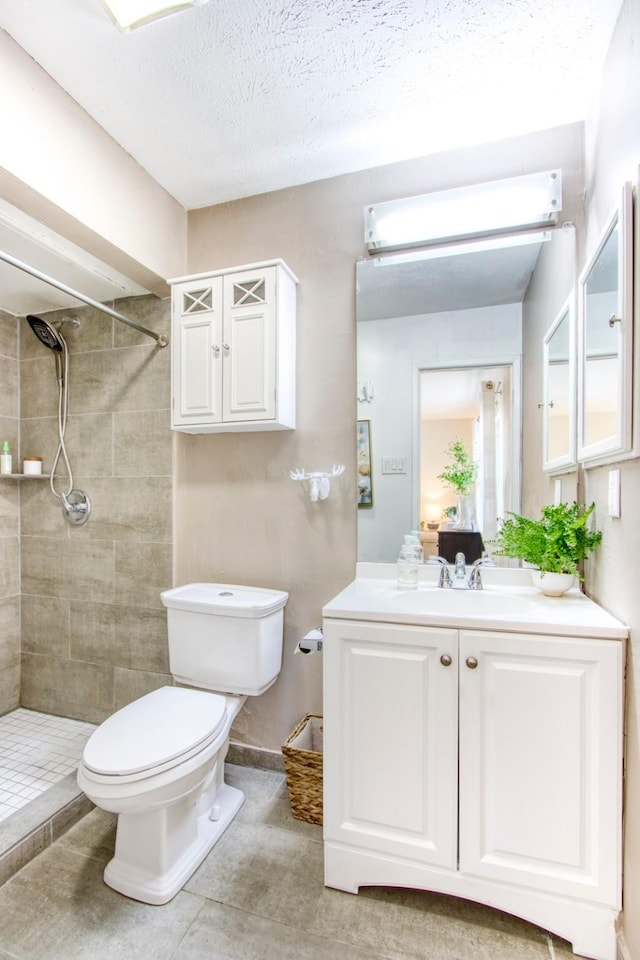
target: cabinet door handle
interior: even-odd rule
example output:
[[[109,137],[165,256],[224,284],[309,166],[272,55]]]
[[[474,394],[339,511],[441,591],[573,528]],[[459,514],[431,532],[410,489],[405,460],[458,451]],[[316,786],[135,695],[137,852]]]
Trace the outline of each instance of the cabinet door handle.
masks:
[[[229,345],[225,343],[223,343],[222,346],[223,350],[227,353],[229,352]]]
[[[621,317],[617,317],[614,313],[609,317],[608,324],[610,328],[614,327],[616,323],[621,323]]]
[[[469,657],[465,660],[466,664],[469,669],[473,669],[477,668],[478,664],[478,660],[474,657]]]
[[[443,654],[440,658],[440,661],[443,666],[447,667],[451,666],[452,662],[452,660],[451,656],[447,654]]]
[[[220,347],[216,344],[212,345],[212,350],[216,357],[217,357],[220,351]]]

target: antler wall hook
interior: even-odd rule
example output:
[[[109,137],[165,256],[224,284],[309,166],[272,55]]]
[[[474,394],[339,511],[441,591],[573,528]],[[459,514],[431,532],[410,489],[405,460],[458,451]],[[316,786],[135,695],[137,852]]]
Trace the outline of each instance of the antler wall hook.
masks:
[[[330,479],[341,475],[345,470],[345,465],[333,465],[331,472],[306,472],[303,468],[290,471],[290,477],[294,480],[309,481],[309,499],[312,501],[324,500],[328,498],[330,491]]]

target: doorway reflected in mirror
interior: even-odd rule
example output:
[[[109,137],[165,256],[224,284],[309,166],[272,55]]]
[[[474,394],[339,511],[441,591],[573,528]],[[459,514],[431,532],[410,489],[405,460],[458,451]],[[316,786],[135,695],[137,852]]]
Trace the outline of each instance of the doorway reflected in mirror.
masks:
[[[452,508],[457,508],[458,498],[456,491],[441,478],[452,443],[461,442],[478,467],[476,480],[468,494],[473,506],[467,527],[482,533],[487,540],[495,535],[497,518],[503,516],[510,499],[510,471],[506,466],[511,463],[511,367],[505,365],[423,370],[420,375],[420,486],[421,524],[432,528],[436,521],[441,528],[455,529],[464,519],[456,515],[451,516]]]

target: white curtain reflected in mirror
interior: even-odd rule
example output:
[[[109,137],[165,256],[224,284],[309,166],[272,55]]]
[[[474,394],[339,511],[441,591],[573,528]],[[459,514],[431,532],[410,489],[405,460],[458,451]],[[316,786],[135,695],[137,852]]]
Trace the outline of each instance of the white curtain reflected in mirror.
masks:
[[[420,450],[420,497],[422,522],[430,529],[456,524],[456,493],[439,479],[448,459],[448,450],[455,441],[461,441],[478,465],[478,476],[472,495],[474,499],[473,524],[486,541],[495,535],[498,517],[503,516],[511,501],[511,435],[512,429],[511,366],[471,366],[459,368],[422,370],[420,378],[421,435]]]

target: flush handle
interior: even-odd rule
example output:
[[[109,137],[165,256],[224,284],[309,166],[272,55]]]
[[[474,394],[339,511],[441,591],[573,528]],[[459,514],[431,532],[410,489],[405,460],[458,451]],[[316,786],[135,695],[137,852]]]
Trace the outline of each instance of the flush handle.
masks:
[[[474,657],[468,657],[465,662],[466,662],[467,667],[470,669],[476,669],[478,665],[478,660]]]
[[[440,658],[440,661],[443,666],[447,667],[451,666],[452,662],[452,660],[451,656],[447,654],[443,654]]]

